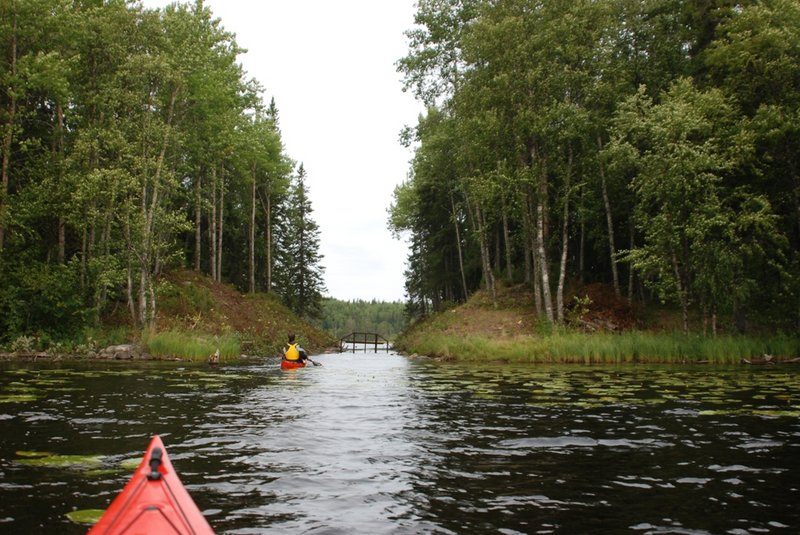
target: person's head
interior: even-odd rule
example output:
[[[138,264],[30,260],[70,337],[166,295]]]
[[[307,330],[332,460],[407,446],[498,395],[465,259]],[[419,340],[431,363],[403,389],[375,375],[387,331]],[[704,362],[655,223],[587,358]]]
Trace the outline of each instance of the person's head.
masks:
[[[294,333],[290,333],[289,335],[288,333],[288,342],[290,343],[294,343],[295,339],[295,335]]]

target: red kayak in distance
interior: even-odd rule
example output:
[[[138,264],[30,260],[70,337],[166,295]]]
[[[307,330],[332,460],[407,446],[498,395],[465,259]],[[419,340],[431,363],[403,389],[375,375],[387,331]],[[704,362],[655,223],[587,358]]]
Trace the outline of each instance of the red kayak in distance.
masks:
[[[306,361],[289,361],[285,359],[281,359],[281,369],[289,369],[302,368],[306,366]]]
[[[181,482],[173,468],[161,439],[157,435],[152,438],[142,461],[133,476],[114,500],[97,523],[89,531],[87,535],[139,535],[193,534],[198,535],[214,534],[213,530]]]

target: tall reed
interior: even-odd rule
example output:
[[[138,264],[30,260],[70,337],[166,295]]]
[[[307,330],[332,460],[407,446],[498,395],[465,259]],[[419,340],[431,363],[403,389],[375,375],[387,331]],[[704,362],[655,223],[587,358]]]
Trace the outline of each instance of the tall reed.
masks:
[[[416,337],[412,340],[401,340],[398,345],[407,351],[465,361],[493,360],[509,362],[546,363],[700,363],[727,364],[760,357],[766,354],[784,358],[800,356],[800,337],[780,335],[770,337],[729,335],[713,337],[692,334],[668,333],[630,332],[617,334],[595,333],[590,334],[572,331],[554,330],[551,334],[544,336],[534,335],[518,336],[510,338],[494,338],[478,335],[458,336],[436,333]]]
[[[216,336],[205,335],[201,336],[190,333],[175,331],[168,331],[157,333],[144,333],[142,342],[148,353],[156,357],[167,358],[179,358],[195,360],[206,360],[218,350],[220,354],[220,360],[228,360],[240,357],[240,342],[238,337],[232,335]]]

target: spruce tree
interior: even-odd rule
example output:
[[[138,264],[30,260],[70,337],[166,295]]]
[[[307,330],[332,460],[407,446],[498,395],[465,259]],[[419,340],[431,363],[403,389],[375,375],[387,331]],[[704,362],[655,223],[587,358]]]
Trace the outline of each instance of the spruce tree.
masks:
[[[326,290],[323,278],[324,268],[321,264],[322,256],[319,252],[319,227],[312,217],[313,211],[305,182],[306,173],[302,163],[291,185],[285,212],[284,224],[279,239],[278,270],[276,274],[277,290],[285,304],[300,316],[314,318],[320,316],[322,311],[322,293]]]

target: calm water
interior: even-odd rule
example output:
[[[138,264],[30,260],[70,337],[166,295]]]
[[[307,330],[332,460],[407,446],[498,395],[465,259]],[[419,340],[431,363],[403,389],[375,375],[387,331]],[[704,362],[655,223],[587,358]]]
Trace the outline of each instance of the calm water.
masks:
[[[180,476],[217,533],[565,533],[787,534],[800,532],[800,369],[791,367],[709,368],[661,367],[478,367],[409,360],[396,354],[360,354],[316,356],[325,366],[281,373],[275,360],[213,369],[175,364],[5,365],[0,366],[0,533],[84,533],[87,527],[72,523],[65,515],[72,510],[103,509],[124,484],[153,434],[160,434]]]

